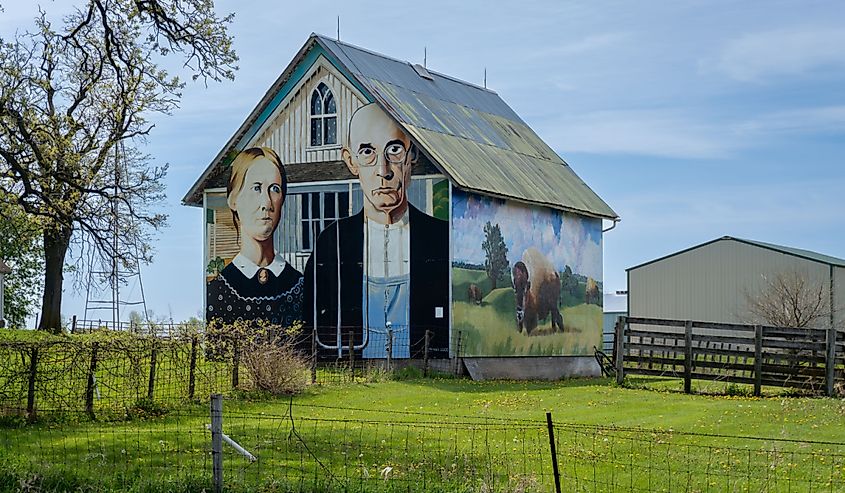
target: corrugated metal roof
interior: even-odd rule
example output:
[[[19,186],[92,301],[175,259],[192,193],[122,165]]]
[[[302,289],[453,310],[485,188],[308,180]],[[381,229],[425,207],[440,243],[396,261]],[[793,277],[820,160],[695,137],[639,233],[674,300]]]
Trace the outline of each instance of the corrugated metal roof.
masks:
[[[821,263],[838,267],[845,267],[845,259],[830,256],[811,251],[753,240],[744,239],[730,236],[725,236],[661,257],[626,269],[626,271],[635,270],[690,251],[721,241],[735,241],[758,247],[767,249]]]
[[[396,60],[367,50],[317,35],[316,40],[341,63],[409,133],[450,179],[462,189],[535,203],[608,219],[617,219],[618,215],[572,171],[570,167],[493,91],[431,71],[432,81],[421,77],[410,63]]]
[[[432,79],[422,78],[411,64],[312,33],[310,38],[184,197],[183,204],[201,206],[202,190],[226,168],[225,157],[238,149],[239,143],[249,138],[251,130],[262,124],[263,115],[269,115],[280,90],[294,77],[297,67],[309,57],[315,45],[323,49],[333,63],[357,85],[403,126],[434,162],[435,166],[458,187],[466,190],[558,208],[596,217],[618,220],[618,215],[592,190],[573,171],[494,91],[429,70]]]

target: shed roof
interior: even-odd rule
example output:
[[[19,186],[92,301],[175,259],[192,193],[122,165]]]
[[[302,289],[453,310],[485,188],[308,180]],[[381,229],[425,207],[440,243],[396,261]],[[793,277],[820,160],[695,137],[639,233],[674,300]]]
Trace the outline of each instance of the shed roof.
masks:
[[[757,247],[766,249],[820,263],[837,267],[845,267],[845,259],[843,259],[807,250],[790,247],[769,243],[745,239],[729,236],[724,236],[674,253],[625,269],[628,271],[634,270],[648,265],[668,259],[687,252],[701,248],[720,241],[734,241]]]
[[[424,71],[429,77],[420,76],[421,67],[313,33],[308,41],[235,134],[184,198],[183,203],[198,206],[205,181],[225,168],[224,157],[238,149],[239,142],[249,139],[249,129],[259,125],[274,97],[312,50],[319,50],[372,101],[377,103],[402,126],[429,157],[436,167],[458,187],[470,191],[528,202],[607,219],[618,219],[618,215],[589,187],[572,170],[494,91],[432,71]]]

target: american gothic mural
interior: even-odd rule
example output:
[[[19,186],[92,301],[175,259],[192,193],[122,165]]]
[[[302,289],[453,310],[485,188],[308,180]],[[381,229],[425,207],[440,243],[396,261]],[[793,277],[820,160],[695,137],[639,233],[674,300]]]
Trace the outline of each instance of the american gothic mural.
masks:
[[[285,207],[291,207],[285,165],[274,150],[266,147],[247,148],[239,153],[230,166],[225,200],[232,218],[221,216],[214,233],[221,237],[229,234],[237,243],[237,254],[231,259],[211,255],[207,268],[206,317],[227,322],[259,319],[285,326],[300,325],[308,332],[315,329],[321,358],[340,358],[353,351],[358,358],[386,358],[388,350],[395,359],[419,356],[429,330],[429,354],[433,357],[447,357],[449,349],[449,223],[416,208],[409,199],[414,192],[411,174],[421,155],[407,134],[374,103],[358,108],[349,119],[341,150],[342,161],[356,179],[361,198],[355,211],[347,195],[336,194],[321,205],[323,216],[330,207],[336,220],[317,222],[310,219],[314,197],[298,199],[297,224],[306,224],[307,260],[298,268],[281,256],[278,231]],[[448,218],[448,188],[438,187],[447,194],[437,194]]]

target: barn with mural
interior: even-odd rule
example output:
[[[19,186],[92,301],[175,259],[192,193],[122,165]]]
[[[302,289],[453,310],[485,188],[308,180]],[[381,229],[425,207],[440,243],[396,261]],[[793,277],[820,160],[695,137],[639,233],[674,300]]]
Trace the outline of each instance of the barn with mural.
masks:
[[[480,377],[503,358],[524,363],[520,371],[542,376],[553,366],[557,376],[592,373],[595,369],[586,363],[602,340],[602,223],[620,218],[494,91],[323,36],[312,35],[186,194],[182,203],[204,209],[204,307],[207,321],[263,320],[315,334],[321,360],[344,358],[352,351],[355,359],[418,358],[427,339],[429,355],[435,358],[463,357]]]

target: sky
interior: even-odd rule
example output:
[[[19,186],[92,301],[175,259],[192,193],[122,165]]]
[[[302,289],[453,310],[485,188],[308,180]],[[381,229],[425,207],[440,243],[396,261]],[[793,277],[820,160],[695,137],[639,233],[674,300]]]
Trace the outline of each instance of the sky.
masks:
[[[725,235],[767,241],[845,258],[845,1],[540,1],[314,2],[216,1],[218,13],[236,13],[231,29],[241,66],[234,82],[188,84],[179,109],[169,116],[154,116],[156,126],[144,148],[158,164],[169,163],[168,198],[160,209],[170,216],[169,226],[157,236],[155,261],[142,271],[148,307],[157,313],[178,320],[199,314],[202,306],[202,210],[180,205],[183,196],[313,31],[335,37],[339,15],[341,40],[404,60],[421,63],[426,52],[428,68],[481,85],[486,68],[487,82],[623,219],[604,239],[603,271],[605,291],[626,290],[625,268]],[[30,26],[38,4],[27,0],[4,1],[0,17],[0,37]],[[67,316],[83,311],[85,292],[77,293],[67,284],[62,312]],[[41,1],[42,7],[57,20],[73,0]]]

